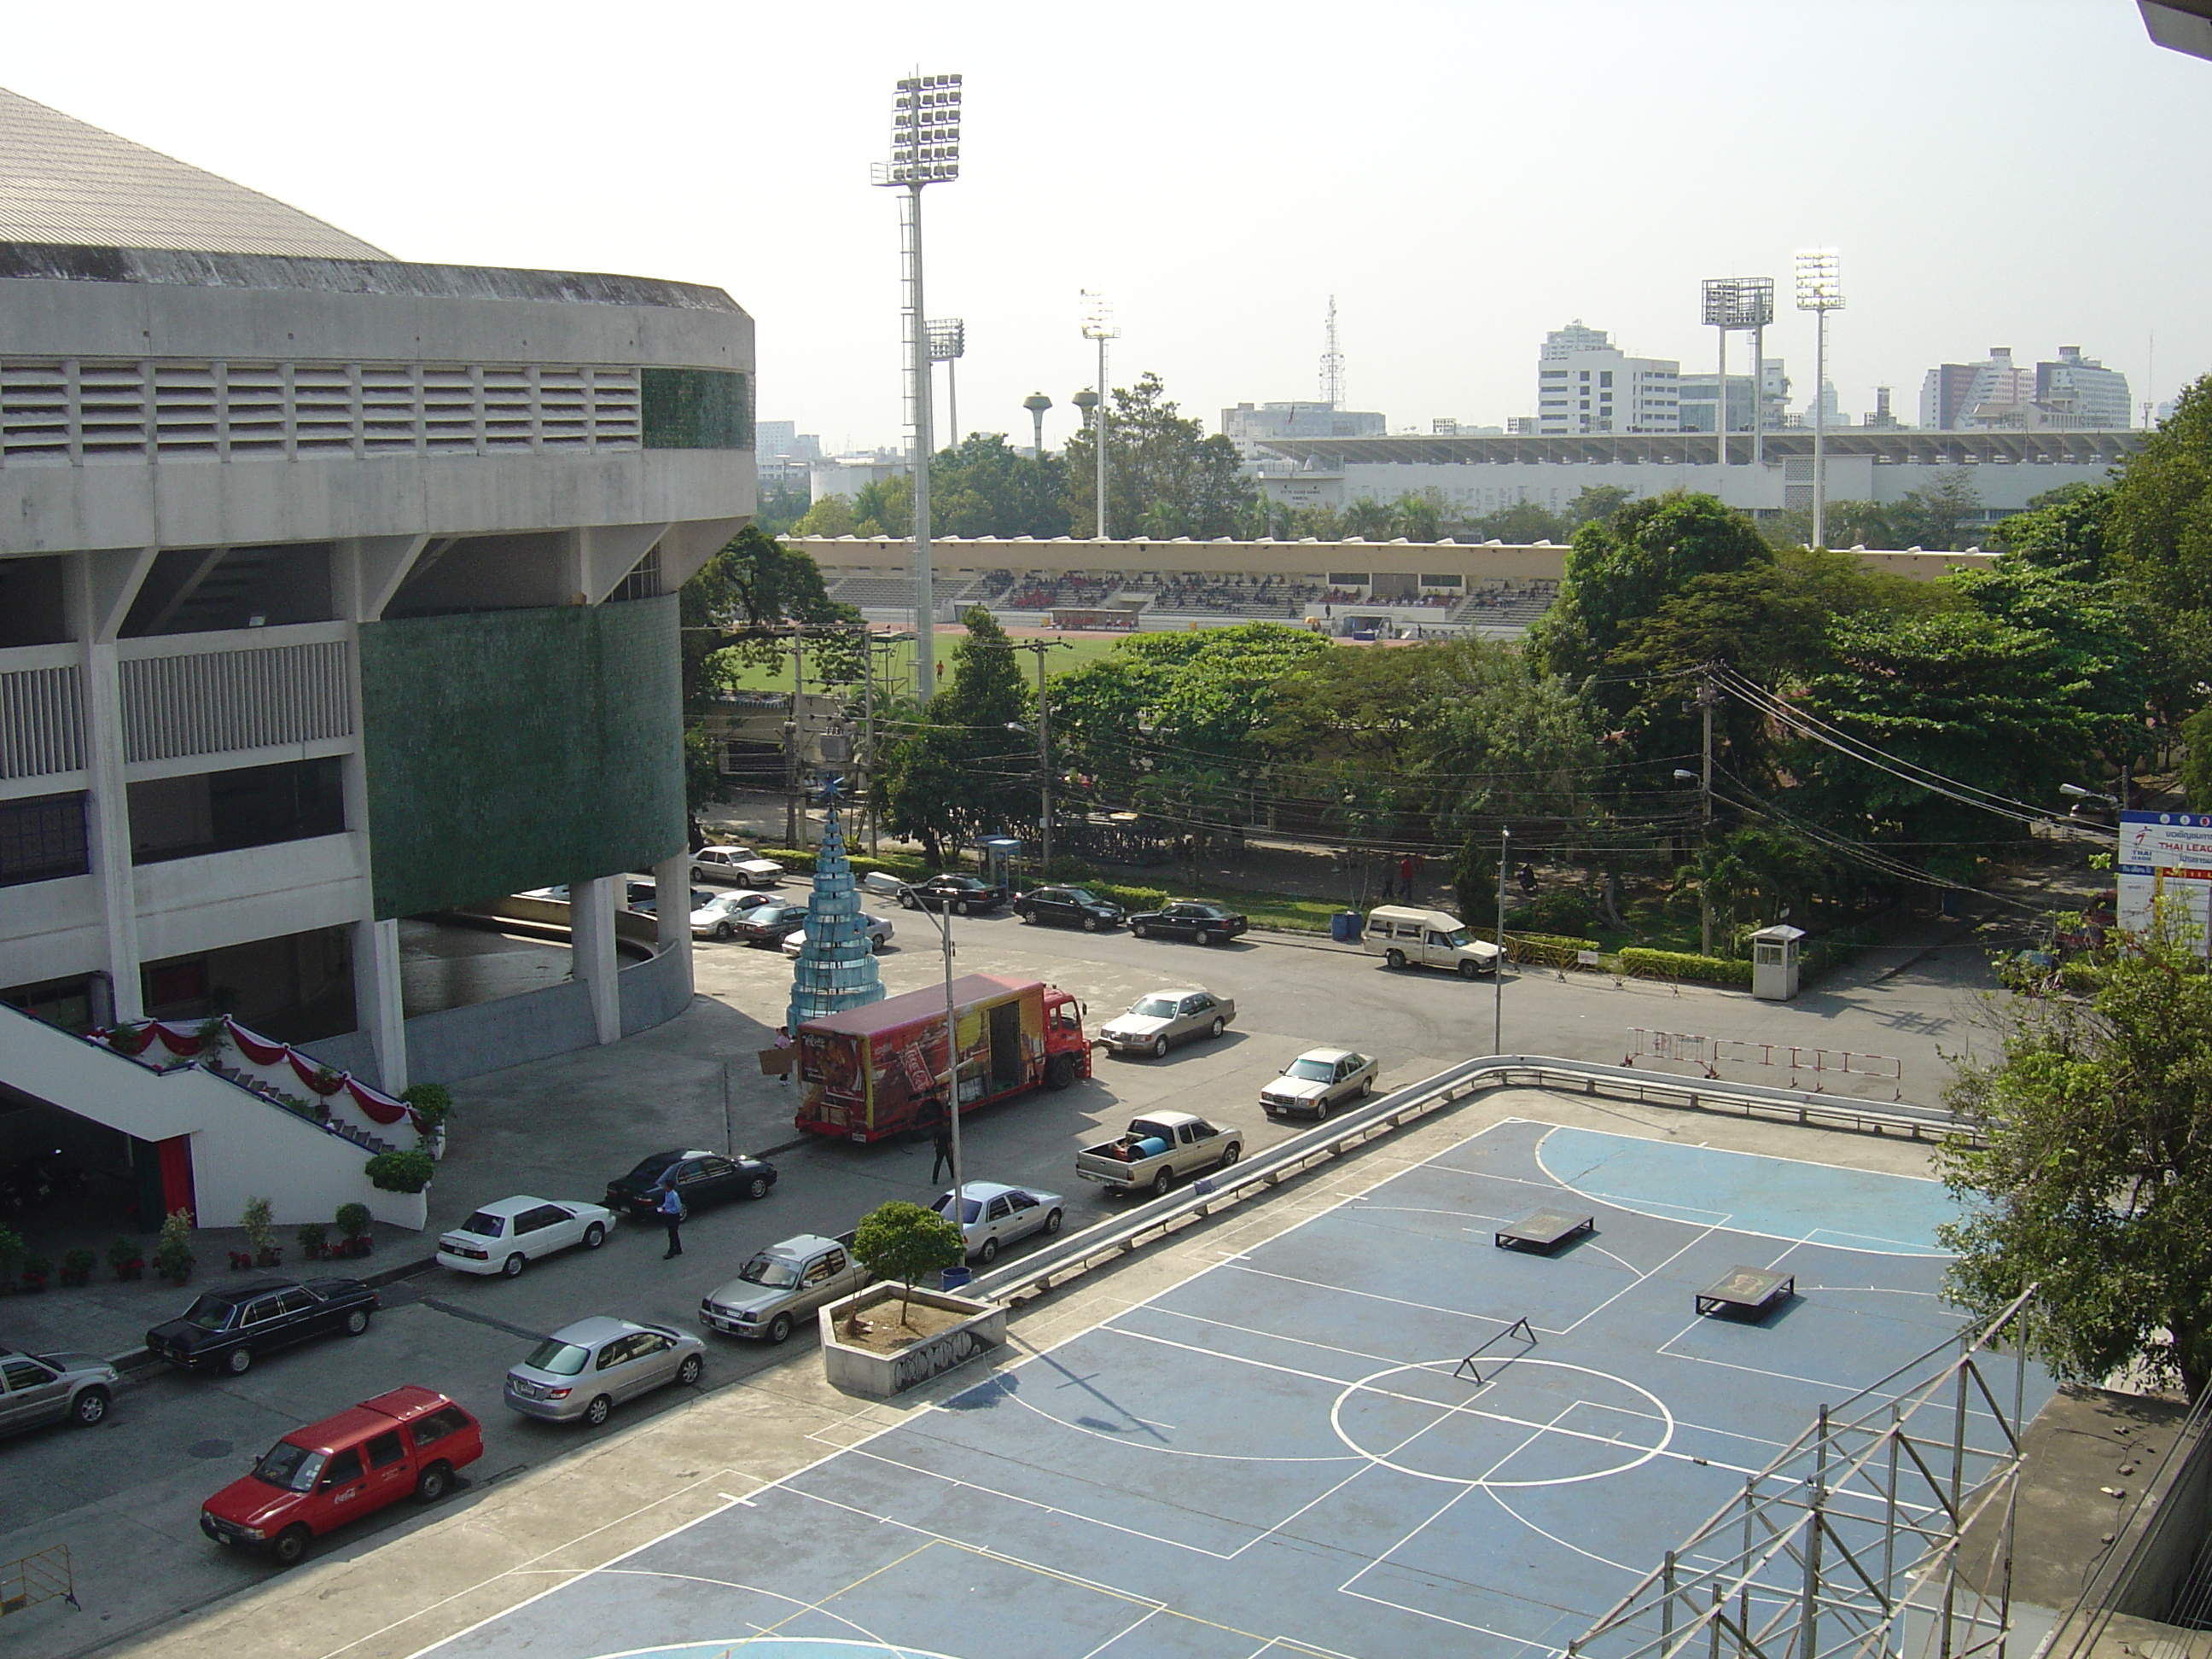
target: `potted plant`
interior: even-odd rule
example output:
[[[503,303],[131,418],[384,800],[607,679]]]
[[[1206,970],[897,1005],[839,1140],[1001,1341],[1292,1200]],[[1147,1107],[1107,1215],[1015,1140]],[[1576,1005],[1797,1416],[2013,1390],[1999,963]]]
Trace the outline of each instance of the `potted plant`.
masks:
[[[128,1024],[118,1024],[110,1031],[107,1040],[108,1046],[117,1053],[134,1057],[143,1053],[153,1038],[155,1027],[149,1021],[134,1028]]]
[[[337,1207],[335,1217],[336,1224],[343,1236],[343,1254],[347,1256],[365,1256],[370,1254],[372,1247],[369,1235],[372,1216],[367,1206],[357,1201],[350,1201]],[[334,1256],[341,1253],[338,1249],[333,1249]]]
[[[17,1285],[20,1291],[28,1294],[42,1293],[47,1287],[47,1282],[53,1271],[52,1260],[42,1255],[32,1254],[24,1255],[17,1270]]]
[[[99,1261],[98,1254],[90,1249],[75,1248],[66,1252],[62,1261],[59,1274],[60,1283],[65,1286],[82,1286],[88,1283]]]
[[[25,1242],[18,1233],[3,1225],[0,1225],[0,1285],[11,1281],[17,1265],[26,1254]]]
[[[151,1262],[156,1273],[173,1285],[181,1287],[189,1278],[196,1261],[190,1247],[193,1218],[188,1210],[179,1209],[169,1212],[164,1218]]]
[[[322,1223],[310,1223],[301,1225],[295,1231],[295,1241],[305,1260],[318,1261],[325,1259],[328,1254],[327,1240],[328,1230]]]
[[[135,1240],[126,1237],[118,1237],[107,1248],[106,1257],[118,1281],[136,1280],[142,1278],[144,1264],[140,1246]]]
[[[410,1106],[422,1121],[416,1149],[435,1158],[442,1157],[446,1139],[446,1127],[451,1115],[451,1093],[438,1084],[416,1084],[404,1091],[398,1097]]]
[[[265,1269],[281,1265],[282,1251],[276,1243],[269,1199],[257,1196],[249,1198],[241,1216],[241,1225],[246,1234],[251,1251],[250,1264]]]
[[[338,1072],[326,1064],[319,1066],[307,1085],[318,1096],[326,1097],[336,1092],[342,1084],[343,1079]]]
[[[363,1169],[372,1184],[380,1190],[408,1194],[421,1193],[430,1182],[435,1170],[431,1158],[426,1152],[409,1151],[394,1151],[378,1154],[368,1160]]]

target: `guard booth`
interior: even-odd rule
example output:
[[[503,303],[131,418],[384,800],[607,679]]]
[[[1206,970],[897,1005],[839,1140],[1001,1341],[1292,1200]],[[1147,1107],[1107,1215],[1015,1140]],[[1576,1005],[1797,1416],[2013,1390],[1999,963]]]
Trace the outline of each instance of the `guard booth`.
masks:
[[[982,879],[1012,892],[1013,887],[1012,866],[1022,851],[1023,843],[1019,839],[1012,837],[990,837],[982,839],[977,843],[983,858]]]
[[[1799,945],[1805,932],[1785,924],[1777,924],[1753,933],[1753,995],[1759,1000],[1792,1000],[1799,989],[1800,963]]]

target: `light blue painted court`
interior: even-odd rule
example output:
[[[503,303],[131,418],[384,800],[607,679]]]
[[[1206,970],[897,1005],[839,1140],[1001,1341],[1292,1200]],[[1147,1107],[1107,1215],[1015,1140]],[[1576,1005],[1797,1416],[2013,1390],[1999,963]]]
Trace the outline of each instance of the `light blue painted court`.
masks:
[[[1947,1255],[1938,1242],[1937,1225],[1959,1218],[1960,1207],[1941,1182],[1566,1127],[1554,1127],[1542,1138],[1537,1160],[1551,1179],[1590,1200],[1641,1214],[1784,1241],[1893,1255]]]

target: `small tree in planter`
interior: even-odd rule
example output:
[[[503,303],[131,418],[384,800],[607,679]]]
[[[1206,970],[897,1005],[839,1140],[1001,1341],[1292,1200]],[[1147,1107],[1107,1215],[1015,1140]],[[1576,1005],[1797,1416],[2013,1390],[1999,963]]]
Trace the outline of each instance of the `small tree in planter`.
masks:
[[[305,1260],[318,1261],[325,1259],[328,1252],[327,1243],[328,1230],[322,1223],[302,1224],[295,1231],[295,1241]]]
[[[136,1240],[127,1237],[118,1237],[107,1249],[106,1258],[118,1281],[137,1280],[142,1277],[144,1265],[141,1247]]]
[[[434,1174],[434,1162],[426,1152],[408,1151],[381,1152],[368,1159],[363,1169],[372,1184],[380,1190],[410,1194],[420,1193],[429,1184]]]
[[[252,1249],[253,1265],[265,1268],[281,1265],[281,1250],[276,1244],[270,1200],[264,1197],[252,1197],[248,1200],[241,1216],[241,1224]]]
[[[350,1201],[337,1207],[334,1219],[343,1237],[344,1254],[349,1256],[362,1256],[370,1254],[369,1231],[373,1218],[367,1206],[357,1201]]]
[[[76,1248],[66,1252],[62,1261],[59,1275],[60,1283],[65,1286],[76,1287],[88,1284],[99,1261],[98,1254],[91,1249]]]
[[[418,1133],[417,1150],[435,1157],[441,1153],[445,1127],[451,1113],[451,1095],[446,1088],[437,1084],[416,1084],[404,1091],[398,1097],[411,1107],[422,1121],[423,1127]]]
[[[17,1271],[18,1289],[24,1293],[42,1293],[46,1290],[48,1279],[52,1275],[53,1265],[51,1260],[42,1255],[33,1254],[24,1256]]]
[[[182,1286],[188,1279],[197,1261],[189,1245],[194,1220],[190,1212],[182,1208],[169,1212],[164,1218],[151,1262],[156,1273],[177,1286]]]
[[[902,1285],[901,1325],[908,1326],[911,1292],[916,1282],[929,1273],[959,1264],[965,1257],[965,1241],[960,1231],[934,1212],[900,1200],[880,1206],[861,1218],[854,1237],[854,1255],[878,1279]]]

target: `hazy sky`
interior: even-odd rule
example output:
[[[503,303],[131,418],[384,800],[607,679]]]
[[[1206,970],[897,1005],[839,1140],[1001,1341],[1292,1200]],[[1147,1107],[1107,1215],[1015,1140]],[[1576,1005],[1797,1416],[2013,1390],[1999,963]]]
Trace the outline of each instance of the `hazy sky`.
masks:
[[[1455,0],[1455,3],[0,3],[8,87],[286,200],[413,260],[621,271],[721,285],[757,319],[762,416],[793,419],[834,447],[896,441],[901,423],[896,203],[867,179],[887,146],[892,82],[912,67],[967,76],[965,177],[926,192],[930,313],[967,319],[961,426],[1025,434],[1024,394],[1050,394],[1049,442],[1073,422],[1068,396],[1093,378],[1078,291],[1103,289],[1125,332],[1113,349],[1116,384],[1148,368],[1212,428],[1224,404],[1315,397],[1323,313],[1335,295],[1352,407],[1384,410],[1393,428],[1534,412],[1534,353],[1545,330],[1580,317],[1633,352],[1710,367],[1715,338],[1695,321],[1700,276],[1772,274],[1785,308],[1767,343],[1810,396],[1812,321],[1787,307],[1792,249],[1837,245],[1849,304],[1831,323],[1831,375],[1854,417],[1885,384],[1911,420],[1924,368],[2008,344],[2027,362],[2078,343],[2161,400],[2212,364],[2212,65],[2154,47],[2130,0]]]

